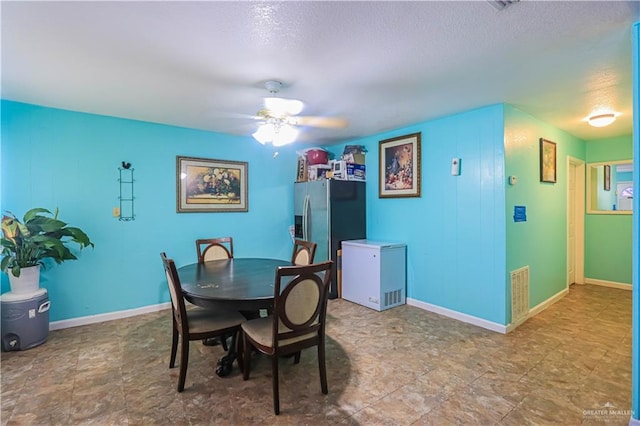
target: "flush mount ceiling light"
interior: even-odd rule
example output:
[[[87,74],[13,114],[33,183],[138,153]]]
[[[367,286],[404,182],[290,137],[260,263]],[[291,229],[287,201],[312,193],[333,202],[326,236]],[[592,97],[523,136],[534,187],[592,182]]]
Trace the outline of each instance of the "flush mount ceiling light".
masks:
[[[587,120],[590,125],[594,127],[604,127],[609,125],[613,123],[616,119],[616,113],[601,113],[589,116]]]

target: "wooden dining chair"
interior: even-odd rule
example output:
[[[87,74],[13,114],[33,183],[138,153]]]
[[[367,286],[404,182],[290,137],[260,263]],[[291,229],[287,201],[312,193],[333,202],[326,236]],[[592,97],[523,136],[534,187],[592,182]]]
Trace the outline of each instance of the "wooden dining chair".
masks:
[[[318,244],[308,241],[296,239],[294,242],[293,251],[292,255],[291,262],[296,265],[307,265],[313,263],[314,258],[317,245]]]
[[[232,237],[219,237],[221,238],[201,239],[197,239],[196,244],[198,263],[203,263],[210,260],[227,259],[234,257],[233,248],[233,241]]]
[[[308,265],[279,267],[276,269],[273,312],[270,316],[247,321],[241,325],[243,340],[243,353],[250,355],[252,348],[271,357],[273,397],[274,411],[276,415],[280,413],[279,396],[279,378],[278,365],[279,357],[294,354],[294,363],[298,364],[300,360],[300,350],[317,345],[317,352],[322,394],[328,394],[325,357],[325,326],[328,292],[333,262],[327,261],[322,263]],[[250,373],[250,357],[246,356],[243,363],[243,379],[248,381]]]
[[[169,288],[172,308],[172,322],[173,326],[171,351],[169,367],[174,369],[179,337],[181,335],[180,367],[177,391],[181,393],[184,389],[189,353],[189,347],[190,341],[216,337],[222,337],[239,332],[241,323],[246,320],[239,312],[231,311],[220,312],[196,307],[192,309],[186,309],[185,301],[175,263],[162,252],[161,256]]]

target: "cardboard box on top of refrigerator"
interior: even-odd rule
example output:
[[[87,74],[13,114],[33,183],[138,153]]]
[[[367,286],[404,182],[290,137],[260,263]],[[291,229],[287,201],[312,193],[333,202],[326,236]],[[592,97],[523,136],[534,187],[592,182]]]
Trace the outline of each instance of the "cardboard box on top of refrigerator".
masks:
[[[334,179],[341,180],[366,181],[366,170],[365,165],[355,164],[344,161],[335,161],[331,163],[333,175]]]
[[[348,163],[356,164],[365,165],[365,154],[363,153],[348,153],[350,154],[346,154],[342,155],[342,160],[346,161]]]
[[[297,173],[296,182],[304,182],[308,181],[308,166],[306,158],[307,157],[301,156],[298,157],[297,169]]]
[[[326,179],[327,173],[331,171],[331,166],[324,164],[317,165],[308,165],[308,181],[313,181],[321,179]]]

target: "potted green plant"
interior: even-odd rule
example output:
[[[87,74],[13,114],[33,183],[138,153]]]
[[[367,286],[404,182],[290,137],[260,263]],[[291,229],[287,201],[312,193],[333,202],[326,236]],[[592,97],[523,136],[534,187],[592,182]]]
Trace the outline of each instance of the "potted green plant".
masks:
[[[12,293],[27,293],[39,289],[40,267],[45,266],[44,259],[51,259],[59,264],[65,261],[78,259],[67,246],[68,243],[75,243],[82,249],[88,246],[94,246],[85,232],[78,228],[69,226],[64,222],[58,219],[58,209],[53,213],[43,208],[35,208],[26,212],[21,222],[13,213],[7,211],[2,218],[1,226],[3,235],[1,239],[2,253],[2,260],[0,264],[0,269],[8,274]]]

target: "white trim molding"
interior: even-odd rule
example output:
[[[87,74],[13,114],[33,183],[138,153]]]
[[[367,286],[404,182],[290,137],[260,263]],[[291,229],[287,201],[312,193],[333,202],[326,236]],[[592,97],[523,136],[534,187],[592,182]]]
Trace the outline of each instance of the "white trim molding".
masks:
[[[69,319],[51,322],[49,326],[50,331],[98,323],[108,321],[136,316],[153,312],[156,312],[171,308],[171,303],[169,302],[147,306],[139,308],[88,316]]]
[[[563,289],[558,293],[530,309],[528,313],[522,320],[517,323],[512,323],[504,325],[463,313],[407,297],[406,301],[407,305],[414,306],[430,312],[438,314],[496,332],[506,334],[514,330],[528,319],[536,315],[551,306],[569,293],[569,289]]]
[[[585,278],[585,284],[589,284],[607,287],[615,288],[632,291],[632,284],[609,281],[597,279],[589,278]]]
[[[483,328],[500,333],[505,334],[508,332],[506,326],[501,324],[490,321],[477,317],[442,307],[407,297],[406,301],[408,305],[417,307],[430,312],[438,314]]]
[[[507,333],[511,332],[517,328],[520,325],[530,318],[538,314],[554,304],[569,293],[569,289],[565,288],[559,292],[532,308],[530,308],[528,313],[525,318],[520,321],[516,323],[510,323],[507,327]]]

